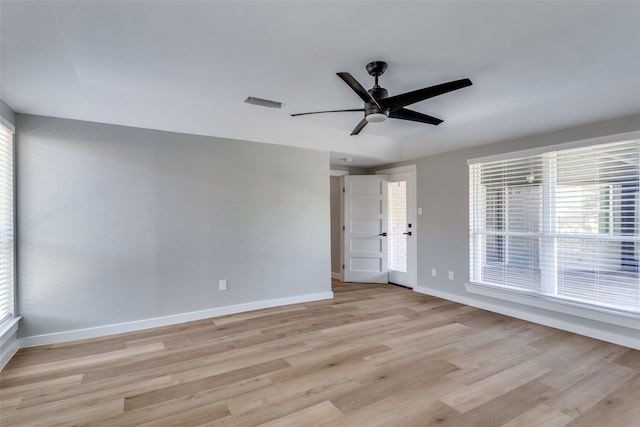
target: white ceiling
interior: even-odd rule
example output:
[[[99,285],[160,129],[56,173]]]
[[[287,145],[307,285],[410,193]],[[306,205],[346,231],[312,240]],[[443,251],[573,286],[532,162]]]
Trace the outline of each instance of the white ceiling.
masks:
[[[296,2],[144,1],[1,1],[0,98],[18,112],[329,150],[334,164],[349,156],[355,166],[371,166],[633,114],[640,113],[640,2],[486,2],[438,2],[300,1]],[[412,109],[444,119],[444,124],[434,126],[398,120],[369,125],[357,136],[348,136],[363,115],[359,112],[290,117],[295,112],[362,107],[362,102],[334,73],[344,71],[351,73],[366,89],[374,85],[364,66],[372,60],[385,60],[390,66],[379,82],[393,95],[456,79],[471,78],[473,86],[412,105]],[[283,102],[281,111],[242,103],[248,95]]]

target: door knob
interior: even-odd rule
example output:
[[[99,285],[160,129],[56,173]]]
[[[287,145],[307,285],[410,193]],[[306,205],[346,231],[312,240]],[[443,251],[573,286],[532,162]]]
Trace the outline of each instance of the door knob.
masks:
[[[381,236],[386,237],[387,235],[387,233],[385,232],[381,233],[378,235]]]
[[[413,232],[409,231],[402,234],[410,236],[413,234],[411,233]]]

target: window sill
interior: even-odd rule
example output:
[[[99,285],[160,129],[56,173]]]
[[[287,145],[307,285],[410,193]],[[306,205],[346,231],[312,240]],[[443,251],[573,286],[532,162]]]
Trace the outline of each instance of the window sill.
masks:
[[[640,316],[633,313],[613,310],[594,306],[587,304],[536,294],[488,285],[476,282],[465,283],[465,287],[468,292],[539,308],[616,325],[629,328],[640,330]]]
[[[19,315],[18,317],[14,317],[7,320],[0,325],[0,347],[2,347],[10,338],[12,336],[16,333],[18,329],[18,325],[21,318]]]

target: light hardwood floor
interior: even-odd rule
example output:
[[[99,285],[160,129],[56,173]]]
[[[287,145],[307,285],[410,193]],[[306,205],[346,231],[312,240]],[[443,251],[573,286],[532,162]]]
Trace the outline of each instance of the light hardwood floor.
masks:
[[[335,299],[250,312],[92,340],[20,350],[0,374],[0,425],[5,426],[39,425],[174,426],[202,425],[221,426],[518,426],[640,426],[640,351],[634,350],[435,298],[390,285],[346,284],[334,283]]]

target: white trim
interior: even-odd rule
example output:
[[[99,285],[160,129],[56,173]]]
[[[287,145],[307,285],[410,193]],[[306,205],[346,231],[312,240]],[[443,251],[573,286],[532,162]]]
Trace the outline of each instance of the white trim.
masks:
[[[550,317],[543,314],[538,314],[524,311],[514,307],[508,307],[501,305],[488,302],[479,301],[475,299],[447,292],[426,287],[417,286],[414,291],[478,308],[498,313],[543,325],[563,330],[598,339],[631,348],[640,350],[640,338],[633,338],[628,336],[593,328],[575,323]]]
[[[4,322],[0,328],[0,369],[1,371],[8,362],[19,349],[19,341],[17,338],[18,325],[21,317],[15,317]]]
[[[340,261],[341,273],[331,273],[333,278],[343,281],[342,266],[344,263],[343,249],[344,247],[344,186],[345,186],[343,177],[349,175],[349,171],[336,170],[332,169],[330,171],[330,176],[334,176],[339,177],[339,218],[340,216],[339,233],[340,236],[339,241],[339,250],[338,256]]]
[[[333,292],[329,291],[292,297],[288,297],[241,304],[167,316],[116,324],[76,330],[19,338],[19,346],[22,348],[95,338],[103,336],[122,333],[198,320],[280,306],[329,299],[333,299]]]
[[[621,142],[628,141],[640,138],[640,131],[631,132],[611,135],[552,145],[529,149],[492,155],[478,158],[468,159],[466,164],[470,164],[512,159],[540,154],[548,152],[588,146],[616,142]]]
[[[339,232],[339,270],[339,280],[344,282],[344,276],[345,256],[344,257],[345,240],[345,180],[344,176],[339,177],[340,187],[341,191],[339,191],[339,215],[340,219]]]
[[[417,169],[415,164],[410,164],[412,165],[408,165],[391,168],[390,169],[378,170],[374,173],[377,174],[390,174],[408,172],[416,172]]]
[[[11,133],[15,133],[15,126],[2,116],[0,114],[0,124],[2,125],[11,131]]]
[[[19,340],[17,337],[12,340],[4,347],[0,350],[0,372],[11,359],[17,352],[20,349]]]
[[[634,329],[640,330],[640,316],[629,313],[619,313],[614,310],[609,310],[598,307],[562,299],[540,294],[532,294],[515,290],[498,288],[494,285],[484,285],[481,283],[470,282],[465,284],[466,290],[471,293],[492,297],[548,310],[603,322]]]
[[[21,318],[19,315],[18,317],[8,318],[0,327],[0,347],[5,343],[7,337],[15,333],[18,329],[18,325]]]

